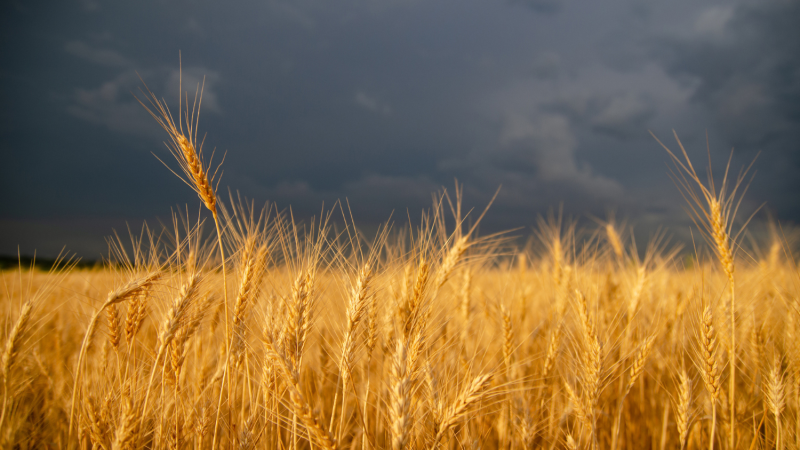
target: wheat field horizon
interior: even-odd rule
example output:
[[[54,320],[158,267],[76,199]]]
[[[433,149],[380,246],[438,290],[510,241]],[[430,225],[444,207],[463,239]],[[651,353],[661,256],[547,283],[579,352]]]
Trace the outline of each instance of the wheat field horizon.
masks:
[[[126,449],[607,449],[800,449],[800,275],[792,242],[778,223],[771,227],[767,241],[747,240],[748,217],[737,216],[752,175],[752,167],[727,167],[724,173],[713,173],[691,158],[674,131],[674,144],[657,138],[694,226],[690,262],[663,231],[638,244],[629,225],[609,217],[582,228],[556,209],[538,219],[533,238],[522,244],[507,233],[481,233],[481,221],[492,212],[490,200],[480,209],[465,209],[463,184],[432,193],[432,205],[413,222],[391,217],[369,234],[359,230],[347,200],[324,207],[310,220],[295,219],[291,209],[257,204],[242,194],[225,193],[221,154],[203,149],[205,138],[199,124],[203,88],[180,90],[180,102],[170,105],[144,85],[136,99],[163,129],[171,156],[162,162],[197,195],[199,202],[172,213],[170,223],[158,228],[143,227],[111,239],[105,264],[80,268],[68,257],[57,258],[46,271],[22,266],[2,269],[2,402],[0,442],[3,448]]]

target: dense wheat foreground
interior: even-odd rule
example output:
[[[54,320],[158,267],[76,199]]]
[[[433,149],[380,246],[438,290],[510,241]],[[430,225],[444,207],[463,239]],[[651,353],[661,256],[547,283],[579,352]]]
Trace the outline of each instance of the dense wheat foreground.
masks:
[[[347,207],[337,206],[302,224],[288,212],[231,197],[223,202],[197,136],[199,101],[190,109],[184,98],[175,121],[166,105],[148,92],[143,103],[169,134],[171,148],[189,184],[212,216],[207,224],[198,212],[175,214],[173,226],[111,241],[109,262],[104,269],[73,269],[67,261],[49,273],[24,269],[2,272],[1,314],[3,326],[1,441],[4,448],[159,449],[237,448],[242,449],[480,449],[800,448],[800,276],[789,247],[778,230],[765,248],[743,248],[739,229],[732,229],[744,178],[705,181],[698,176],[686,152],[669,152],[675,163],[675,178],[710,246],[698,245],[693,263],[681,263],[662,235],[654,238],[641,257],[626,228],[611,221],[585,233],[555,214],[539,221],[536,241],[521,249],[504,235],[479,236],[480,213],[461,211],[461,189],[438,195],[420,223],[399,227],[388,223],[372,237],[358,233]]]

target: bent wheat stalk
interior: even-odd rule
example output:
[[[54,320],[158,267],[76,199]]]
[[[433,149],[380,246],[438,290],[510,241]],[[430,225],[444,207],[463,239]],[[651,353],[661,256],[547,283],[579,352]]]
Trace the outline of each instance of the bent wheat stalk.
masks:
[[[148,402],[154,377],[158,367],[158,363],[175,336],[180,326],[183,325],[187,314],[198,291],[198,287],[201,278],[199,274],[195,273],[190,275],[188,281],[183,284],[179,293],[162,324],[158,338],[159,345],[145,392],[145,396],[142,408],[141,415],[140,428],[142,427],[146,416]]]
[[[81,377],[82,363],[97,326],[97,321],[106,308],[121,302],[132,296],[142,292],[162,275],[160,271],[153,271],[142,276],[132,280],[121,287],[112,291],[108,294],[107,299],[91,318],[82,342],[76,367],[70,411],[69,433],[68,442],[71,440],[74,420],[74,413],[78,392],[78,387]]]
[[[314,438],[315,443],[320,446],[323,450],[333,450],[337,449],[337,442],[330,432],[321,425],[315,412],[303,395],[299,384],[297,370],[287,358],[285,353],[277,346],[272,337],[268,335],[265,339],[266,349],[267,356],[277,368],[289,389],[292,410],[297,417],[303,422],[307,429],[310,436]]]

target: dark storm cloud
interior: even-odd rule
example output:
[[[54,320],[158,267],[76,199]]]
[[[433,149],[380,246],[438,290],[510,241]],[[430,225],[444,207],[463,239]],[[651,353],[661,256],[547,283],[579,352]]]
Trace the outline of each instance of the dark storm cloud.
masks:
[[[800,189],[800,153],[797,146],[800,141],[800,37],[800,3],[793,1],[771,1],[735,6],[731,5],[709,8],[698,17],[692,36],[661,39],[654,47],[653,54],[673,77],[697,85],[689,101],[709,111],[710,124],[724,141],[737,148],[737,153],[746,155],[741,160],[751,159],[758,150],[763,153],[757,165],[763,170],[756,179],[757,195],[765,195],[784,217],[800,220],[798,193]]]
[[[486,224],[493,230],[533,225],[537,215],[562,203],[567,213],[603,215],[609,207],[648,230],[660,225],[686,228],[683,201],[666,173],[667,156],[646,132],[649,128],[667,142],[671,128],[677,129],[695,158],[703,158],[705,129],[709,132],[716,171],[732,145],[743,150],[734,163],[748,162],[755,150],[764,150],[759,169],[777,174],[755,178],[752,204],[768,199],[784,217],[798,217],[800,206],[789,193],[796,192],[798,125],[797,4],[783,1],[697,4],[686,0],[657,4],[628,0],[580,4],[555,0],[442,0],[251,1],[232,6],[218,2],[197,2],[190,8],[166,2],[112,3],[88,0],[76,3],[31,3],[3,10],[0,143],[6,163],[0,169],[0,188],[13,194],[0,214],[3,230],[0,253],[29,252],[35,247],[60,250],[59,242],[86,253],[105,247],[101,236],[123,223],[168,216],[170,206],[198,201],[150,152],[172,164],[162,142],[166,136],[132,95],[141,96],[142,80],[178,114],[179,79],[178,50],[182,52],[183,87],[191,102],[196,85],[204,82],[200,134],[206,133],[205,153],[226,154],[221,188],[291,208],[298,217],[307,217],[339,199],[349,199],[357,219],[372,224],[429,206],[431,192],[461,181],[469,204],[481,207],[503,186]],[[88,219],[109,229],[92,241],[83,225]]]
[[[761,131],[752,141],[757,144],[772,136],[795,129],[800,118],[800,29],[800,3],[779,1],[733,8],[723,8],[707,11],[708,23],[699,20],[697,35],[687,39],[667,39],[657,49],[656,54],[671,74],[699,82],[692,99],[709,107],[729,134],[739,128],[741,138],[754,133],[743,133],[742,124]]]

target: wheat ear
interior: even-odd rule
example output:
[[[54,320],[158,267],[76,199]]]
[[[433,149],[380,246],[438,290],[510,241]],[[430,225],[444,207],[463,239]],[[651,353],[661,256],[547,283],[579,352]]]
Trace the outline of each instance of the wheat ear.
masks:
[[[582,336],[584,343],[583,366],[584,399],[586,403],[586,408],[591,425],[592,443],[593,447],[597,448],[596,423],[595,410],[597,407],[601,386],[601,374],[603,362],[603,349],[594,327],[594,325],[588,313],[588,306],[586,298],[577,288],[575,292],[578,300],[578,309],[582,326]]]
[[[83,339],[76,367],[70,412],[69,431],[68,441],[71,440],[71,435],[73,427],[74,412],[78,393],[78,386],[80,379],[83,359],[96,330],[97,322],[100,316],[107,307],[114,305],[123,301],[129,297],[137,294],[143,291],[161,276],[161,272],[157,271],[153,271],[131,281],[109,293],[105,302],[95,313],[92,317],[90,321]]]
[[[378,310],[377,295],[372,295],[369,303],[367,317],[366,360],[365,369],[366,367],[366,384],[364,390],[364,395],[362,412],[364,432],[362,435],[362,449],[368,449],[368,441],[367,437],[369,429],[368,426],[369,417],[367,408],[369,403],[371,375],[370,367],[374,349],[378,339],[378,320],[377,316]]]
[[[542,371],[542,377],[546,378],[552,369],[560,346],[561,337],[563,326],[563,321],[559,320],[551,334],[547,352]]]
[[[676,175],[676,181],[690,205],[695,222],[701,222],[704,229],[713,242],[715,253],[729,282],[730,304],[729,302],[730,316],[729,385],[728,398],[731,425],[729,433],[729,448],[735,448],[736,429],[735,404],[736,372],[736,324],[734,262],[734,249],[736,245],[736,236],[732,240],[730,235],[733,220],[742,198],[735,202],[736,194],[752,164],[740,173],[730,193],[727,193],[730,158],[718,193],[715,186],[712,173],[709,168],[709,187],[703,184],[696,172],[681,141],[673,129],[673,134],[682,152],[685,163],[656,138],[659,143],[670,155],[681,173],[679,180]],[[695,184],[700,190],[699,196],[694,189]]]
[[[281,342],[285,349],[287,357],[293,371],[298,372],[304,352],[307,337],[311,322],[313,294],[312,278],[308,270],[299,274],[293,285],[291,301],[287,309],[287,320],[285,326],[285,335]]]
[[[122,398],[122,412],[119,423],[112,446],[112,450],[132,450],[136,448],[136,441],[140,429],[139,424],[139,405],[136,404],[131,397],[131,387],[127,383],[123,389]]]
[[[409,366],[408,351],[404,342],[398,340],[391,370],[391,375],[389,419],[391,423],[392,450],[404,450],[409,444],[410,436],[410,429],[413,423],[411,407],[412,397],[412,374]]]
[[[619,401],[618,412],[614,424],[612,444],[612,449],[616,449],[620,430],[621,419],[625,400],[628,395],[645,368],[646,362],[653,345],[655,337],[650,335],[642,344],[631,366],[629,379],[624,392]]]
[[[284,380],[289,390],[292,410],[296,416],[300,418],[308,430],[310,435],[313,436],[317,444],[325,450],[334,450],[338,447],[336,441],[326,429],[320,425],[319,421],[317,416],[303,395],[298,380],[298,374],[295,367],[287,358],[285,354],[276,344],[271,335],[266,335],[265,341],[268,358],[279,368],[279,372]]]
[[[188,312],[193,301],[197,295],[199,285],[201,278],[200,273],[194,273],[189,276],[187,281],[182,285],[177,297],[176,297],[161,326],[158,338],[158,348],[145,392],[145,396],[142,408],[140,427],[143,425],[146,415],[148,402],[151,390],[152,383],[160,360],[163,355],[175,336],[177,331],[184,323]]]
[[[422,312],[422,304],[428,284],[430,272],[430,267],[424,260],[420,260],[417,272],[416,280],[408,298],[407,309],[401,317],[404,323],[402,323],[404,332],[403,337],[407,342],[412,339],[414,335],[420,332],[423,325]]]
[[[785,406],[786,399],[783,375],[780,358],[776,356],[768,376],[767,385],[765,389],[765,395],[768,408],[775,418],[776,430],[776,450],[782,448],[782,438],[781,415]]]
[[[564,389],[567,394],[567,396],[573,407],[578,420],[587,427],[591,428],[591,422],[588,411],[587,411],[585,402],[580,399],[570,384],[566,379],[563,383]]]
[[[22,339],[29,323],[33,307],[33,302],[30,299],[21,306],[20,314],[11,331],[6,342],[2,358],[2,366],[3,386],[4,390],[2,412],[0,415],[0,429],[2,429],[5,419],[7,409],[8,397],[8,387],[11,370],[17,358]]]
[[[679,390],[677,404],[677,428],[679,433],[680,447],[682,450],[686,447],[691,418],[690,413],[692,394],[692,383],[684,367],[681,372],[679,378]]]
[[[248,306],[257,296],[262,277],[268,256],[268,248],[266,243],[262,244],[257,250],[255,247],[255,242],[248,242],[245,246],[245,251],[242,260],[243,269],[236,299],[234,304],[232,321],[233,323],[233,335],[234,343],[231,345],[233,357],[237,359],[241,357],[245,337],[244,335],[246,330],[245,323],[246,313]]]
[[[716,405],[720,390],[720,377],[718,369],[718,361],[716,353],[717,342],[713,322],[712,310],[710,305],[706,305],[704,309],[701,321],[700,346],[700,372],[706,388],[710,396],[712,407],[712,420],[709,449],[713,450],[716,425]]]
[[[119,350],[119,348],[121,337],[121,324],[118,310],[115,304],[106,308],[106,312],[109,332],[108,340],[115,352]]]
[[[200,88],[199,102],[195,94],[197,109],[193,106],[191,116],[188,111],[188,98],[186,117],[187,134],[183,133],[182,111],[181,104],[183,93],[181,84],[179,88],[179,114],[177,126],[174,121],[165,102],[160,101],[149,89],[147,98],[153,110],[137,98],[139,102],[168,134],[172,142],[169,147],[171,152],[178,162],[187,179],[172,171],[197,193],[205,206],[212,214],[214,220],[222,267],[223,283],[223,295],[225,318],[226,374],[230,363],[231,340],[229,320],[226,261],[222,239],[222,234],[217,206],[218,202],[214,186],[214,175],[209,176],[209,172],[204,166],[202,155],[202,140],[197,146],[197,135],[199,120],[199,113],[202,102],[202,88]],[[212,446],[216,446],[217,428],[216,423]],[[226,385],[229,394],[231,389],[229,376]],[[219,420],[221,403],[217,409],[217,425]],[[180,79],[182,84],[182,68]]]
[[[578,448],[577,443],[576,443],[574,438],[570,432],[566,436],[566,445],[569,450],[578,450]]]
[[[352,288],[347,313],[347,321],[346,330],[339,363],[342,388],[341,410],[338,428],[341,429],[344,418],[347,384],[351,377],[351,372],[355,354],[355,335],[357,328],[368,308],[369,288],[369,284],[372,277],[372,272],[368,264],[365,264],[360,271],[356,280],[355,284]],[[333,406],[335,409],[336,403],[336,397],[335,396]],[[337,437],[341,438],[341,434],[337,433]]]
[[[622,260],[624,253],[624,248],[621,240],[619,234],[613,224],[610,222],[605,224],[605,230],[607,239],[613,250],[616,256],[620,260]]]
[[[635,383],[642,373],[655,341],[655,336],[651,336],[646,338],[639,351],[630,370],[630,380],[627,386],[625,396],[630,392]]]
[[[503,345],[502,349],[503,353],[503,359],[507,377],[510,376],[511,367],[514,345],[513,346],[514,336],[514,332],[510,309],[504,305],[501,305],[501,313],[503,324]]]
[[[484,397],[489,388],[492,377],[492,374],[485,374],[475,377],[472,382],[458,397],[453,404],[444,411],[440,427],[434,438],[432,448],[437,448],[440,441],[444,435],[448,431],[466,416],[468,409],[473,405],[481,401]]]
[[[443,259],[436,276],[435,287],[437,289],[443,286],[448,280],[453,271],[470,245],[468,234],[459,238],[454,242],[452,247],[448,251]]]
[[[355,344],[355,335],[357,328],[363,317],[368,307],[369,289],[369,284],[372,277],[372,272],[367,264],[361,270],[350,294],[350,299],[347,311],[347,322],[345,335],[340,358],[340,367],[342,378],[343,390],[346,385],[349,378],[354,356]]]

